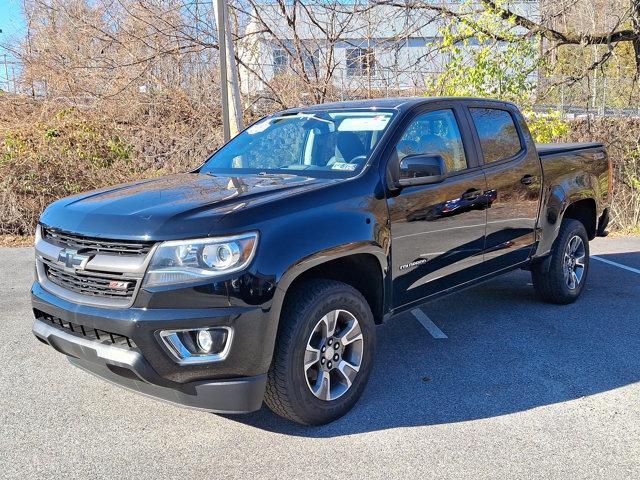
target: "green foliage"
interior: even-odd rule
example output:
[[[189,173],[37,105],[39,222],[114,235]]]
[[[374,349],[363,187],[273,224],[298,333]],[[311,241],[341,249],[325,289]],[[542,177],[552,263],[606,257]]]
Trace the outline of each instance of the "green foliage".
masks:
[[[535,142],[542,143],[549,143],[557,140],[558,138],[566,136],[570,131],[570,126],[562,117],[561,113],[556,111],[551,111],[545,114],[537,113],[531,110],[525,110],[523,113],[527,119],[527,123]]]
[[[20,137],[13,132],[7,132],[4,137],[2,146],[3,146],[0,157],[0,166],[11,161],[13,159],[17,157],[26,148],[26,144]]]
[[[530,103],[535,86],[530,76],[542,65],[538,50],[539,37],[524,35],[520,28],[515,25],[512,19],[504,21],[499,15],[501,2],[497,2],[497,10],[487,8],[478,10],[477,2],[466,1],[459,6],[457,18],[452,18],[439,30],[443,38],[441,50],[449,59],[441,75],[427,80],[427,95],[467,96],[499,98],[504,100]]]
[[[131,156],[131,147],[124,142],[120,137],[116,136],[108,140],[107,145],[111,153],[119,160],[125,161],[129,161]]]
[[[486,97],[514,102],[520,106],[528,120],[531,132],[536,142],[549,142],[569,133],[569,124],[563,120],[560,113],[552,111],[545,114],[533,113],[536,86],[533,74],[546,65],[539,52],[540,38],[529,34],[516,25],[512,17],[506,20],[501,17],[503,0],[496,1],[496,8],[478,8],[478,4],[469,0],[459,6],[458,17],[452,18],[440,29],[443,40],[441,52],[450,58],[442,73],[434,78],[427,79],[427,95]]]
[[[574,76],[578,76],[584,73],[585,67],[591,66],[595,60],[602,58],[610,50],[611,54],[607,61],[602,63],[598,68],[598,71],[605,76],[618,78],[627,76],[632,77],[636,71],[635,57],[632,42],[622,42],[609,45],[567,46],[557,51],[556,57],[553,68],[555,74]]]
[[[49,128],[51,129],[49,129],[45,130],[44,137],[46,139],[52,139],[60,136],[60,132],[58,130]]]

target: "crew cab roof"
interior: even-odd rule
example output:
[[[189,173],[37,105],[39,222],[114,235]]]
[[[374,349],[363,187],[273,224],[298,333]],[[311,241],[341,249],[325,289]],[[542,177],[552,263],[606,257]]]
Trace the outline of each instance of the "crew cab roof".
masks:
[[[464,97],[396,97],[392,98],[371,99],[359,100],[354,100],[326,103],[294,108],[288,109],[281,112],[286,114],[304,112],[346,109],[394,109],[400,111],[405,111],[419,105],[436,102],[457,102],[465,100],[472,100],[502,104],[509,104],[509,102],[491,99]]]

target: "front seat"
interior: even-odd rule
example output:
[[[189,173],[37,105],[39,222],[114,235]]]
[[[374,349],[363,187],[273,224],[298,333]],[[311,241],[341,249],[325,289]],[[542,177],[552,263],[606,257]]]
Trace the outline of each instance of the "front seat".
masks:
[[[329,161],[328,166],[338,161],[340,156],[342,157],[342,162],[351,163],[354,158],[367,154],[367,150],[360,138],[355,132],[338,132],[336,140],[336,146],[339,154],[338,158],[334,157]]]

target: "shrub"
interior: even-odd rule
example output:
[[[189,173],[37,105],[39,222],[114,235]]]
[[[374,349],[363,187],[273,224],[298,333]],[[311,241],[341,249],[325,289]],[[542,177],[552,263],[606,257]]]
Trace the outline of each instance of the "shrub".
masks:
[[[117,183],[143,177],[149,173],[133,164],[129,157],[131,149],[118,134],[117,126],[112,122],[90,115],[82,111],[73,109],[68,111],[60,111],[52,115],[43,115],[41,119],[28,118],[15,123],[1,132],[0,143],[0,193],[2,200],[0,210],[1,219],[0,234],[31,234],[40,213],[47,204],[56,199],[113,183]]]
[[[611,229],[628,233],[640,233],[640,118],[622,118],[607,117],[603,118],[580,118],[570,122],[570,131],[565,135],[561,137],[561,141],[574,142],[584,142],[599,141],[604,143],[613,164],[614,178],[614,190],[611,200]]]
[[[553,111],[543,114],[525,110],[524,112],[530,132],[536,142],[541,143],[550,143],[563,136],[568,135],[570,131],[570,124],[564,120],[559,112]]]
[[[0,189],[0,235],[31,235],[41,213],[47,204],[62,197],[96,188],[195,168],[221,143],[219,116],[214,103],[199,102],[168,93],[115,104],[70,105],[64,102],[52,103],[0,95]],[[537,141],[603,141],[613,161],[615,186],[612,202],[612,229],[640,233],[640,118],[581,118],[567,123],[556,114],[544,115],[527,113],[531,128]]]
[[[49,203],[62,197],[101,187],[195,168],[220,144],[221,136],[216,105],[190,100],[178,93],[168,91],[138,98],[123,98],[117,101],[98,102],[39,101],[7,95],[0,97],[0,174],[0,235],[31,235],[40,214]]]

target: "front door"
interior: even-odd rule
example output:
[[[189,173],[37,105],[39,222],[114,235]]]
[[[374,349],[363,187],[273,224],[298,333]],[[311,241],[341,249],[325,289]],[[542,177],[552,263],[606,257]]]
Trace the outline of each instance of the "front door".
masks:
[[[433,107],[415,115],[406,127],[391,156],[390,162],[396,162],[408,155],[442,155],[447,166],[448,176],[442,183],[429,185],[405,187],[396,195],[388,199],[391,226],[394,308],[419,301],[430,295],[473,279],[472,269],[481,263],[484,244],[487,200],[484,174],[478,165],[473,146],[465,144],[460,130],[468,125],[460,121],[466,113],[457,107],[448,108]]]

